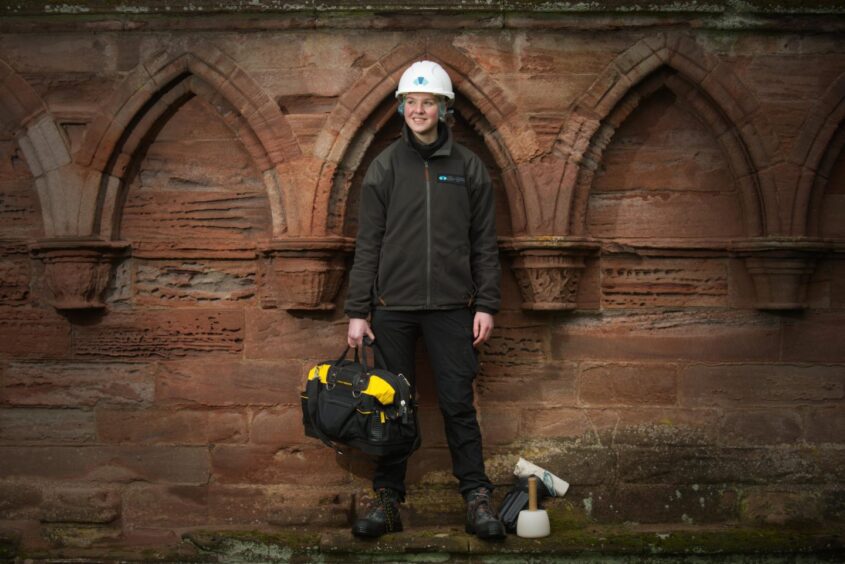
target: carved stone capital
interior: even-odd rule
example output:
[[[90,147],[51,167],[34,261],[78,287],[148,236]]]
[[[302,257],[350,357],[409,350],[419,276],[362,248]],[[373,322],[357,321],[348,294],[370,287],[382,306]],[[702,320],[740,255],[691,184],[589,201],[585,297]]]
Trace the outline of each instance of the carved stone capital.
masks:
[[[575,310],[579,283],[585,266],[585,258],[596,253],[599,248],[599,244],[585,240],[575,240],[552,236],[544,237],[519,237],[500,240],[500,246],[506,254],[510,256],[513,270],[520,288],[523,301],[523,310]]]
[[[817,260],[830,249],[823,241],[800,239],[760,239],[737,242],[731,246],[731,251],[743,259],[747,270],[753,282],[756,294],[755,307],[764,310],[793,310],[806,308],[807,287],[816,267]]]
[[[272,242],[260,251],[261,261],[259,284],[259,301],[262,308],[277,308],[291,310],[334,310],[334,301],[345,274],[346,258],[354,248],[354,240],[341,237],[325,237],[323,238],[299,238],[279,239]]]
[[[51,304],[59,311],[74,310],[101,309],[105,307],[104,294],[111,277],[114,264],[129,251],[128,242],[70,239],[48,239],[30,245],[30,255],[44,265],[45,282],[52,295]]]

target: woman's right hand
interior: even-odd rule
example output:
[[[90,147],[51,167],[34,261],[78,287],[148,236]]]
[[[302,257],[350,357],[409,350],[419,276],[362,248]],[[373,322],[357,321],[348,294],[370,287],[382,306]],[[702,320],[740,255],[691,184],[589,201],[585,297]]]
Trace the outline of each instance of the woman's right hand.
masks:
[[[361,348],[363,339],[365,335],[374,341],[375,337],[367,320],[358,318],[352,318],[349,322],[347,337],[347,342],[350,347],[357,348]]]

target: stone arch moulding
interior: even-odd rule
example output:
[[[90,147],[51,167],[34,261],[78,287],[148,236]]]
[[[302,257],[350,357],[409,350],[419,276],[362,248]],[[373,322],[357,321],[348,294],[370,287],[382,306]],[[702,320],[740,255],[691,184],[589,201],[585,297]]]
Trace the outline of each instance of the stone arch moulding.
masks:
[[[344,242],[339,240],[316,240],[301,235],[308,232],[311,219],[309,213],[302,213],[302,187],[296,185],[303,159],[298,142],[277,104],[229,57],[214,46],[204,42],[195,42],[184,52],[161,52],[130,75],[109,105],[114,111],[100,116],[94,123],[88,142],[79,153],[79,161],[103,173],[96,189],[96,215],[95,228],[101,237],[112,239],[117,233],[126,189],[123,185],[138,147],[165,114],[183,103],[191,96],[200,96],[218,110],[226,123],[241,140],[262,174],[271,211],[272,238],[256,248],[260,260],[258,296],[261,306],[309,310],[331,309],[342,275]]]
[[[69,217],[70,207],[62,208],[52,205],[57,196],[54,189],[58,187],[57,177],[60,170],[71,162],[68,141],[41,98],[33,88],[10,66],[0,58],[0,122],[8,123],[15,135],[29,169],[33,177],[41,208],[44,236],[53,237],[72,231],[71,226],[73,219]]]
[[[630,95],[663,67],[676,73],[687,83],[692,91],[686,97],[695,111],[706,121],[717,136],[721,135],[732,149],[726,152],[742,196],[747,237],[760,237],[778,233],[780,228],[776,190],[771,168],[778,162],[778,140],[762,115],[755,95],[745,87],[729,68],[687,36],[662,34],[655,37],[643,39],[622,53],[612,62],[579,100],[570,114],[559,138],[556,149],[568,161],[555,213],[554,232],[561,234],[583,233],[583,227],[575,223],[584,216],[585,199],[577,194],[579,179],[588,165],[583,157],[600,142],[597,135],[620,105],[630,100]]]
[[[402,72],[414,61],[424,59],[435,60],[445,68],[452,79],[454,90],[466,100],[462,105],[474,116],[470,121],[481,136],[502,172],[514,232],[524,232],[528,210],[541,208],[519,167],[538,153],[537,141],[527,121],[521,115],[504,90],[479,66],[450,44],[425,40],[405,44],[383,57],[366,71],[361,79],[340,98],[315,145],[315,157],[320,164],[313,206],[315,216],[326,218],[323,224],[314,226],[315,231],[322,234],[337,232],[343,227],[335,221],[345,216],[346,195],[354,171],[370,143],[389,113],[379,110],[392,98]]]
[[[53,306],[60,310],[69,310],[101,306],[99,296],[107,281],[113,258],[120,253],[120,247],[94,240],[80,232],[80,220],[79,195],[86,171],[74,165],[72,161],[69,141],[54,117],[34,89],[4,61],[0,60],[0,121],[8,122],[16,132],[17,140],[32,175],[40,203],[45,239],[29,243],[30,256],[43,263],[45,284],[52,294],[49,298]]]
[[[796,188],[796,195],[792,219],[791,232],[794,237],[819,237],[822,201],[830,172],[836,158],[845,147],[845,73],[843,73],[830,86],[817,104],[812,108],[799,133],[791,154],[790,159],[794,165],[800,168],[800,174]]]
[[[662,35],[643,39],[617,57],[576,104],[562,131],[556,149],[567,161],[555,214],[554,232],[576,237],[584,234],[587,200],[592,174],[612,131],[637,104],[637,90],[649,89],[649,77],[655,77],[663,67],[675,73],[687,85],[666,83],[676,94],[686,89],[685,99],[714,131],[727,156],[741,195],[746,235],[745,239],[723,242],[726,251],[743,259],[756,291],[755,306],[760,309],[790,310],[805,307],[806,287],[814,268],[819,246],[790,240],[782,235],[787,211],[779,208],[774,169],[783,163],[778,141],[763,116],[756,98],[727,67],[687,35]]]
[[[288,230],[286,181],[292,177],[290,162],[302,156],[299,145],[284,117],[274,102],[235,62],[216,47],[205,42],[196,42],[188,50],[177,53],[162,51],[140,66],[123,81],[102,113],[91,124],[84,144],[76,156],[76,163],[99,172],[102,176],[87,192],[87,204],[93,215],[92,228],[100,237],[108,240],[114,237],[113,229],[119,222],[121,184],[138,143],[164,111],[188,93],[201,96],[216,107],[227,109],[224,119],[240,138],[260,169],[266,186],[270,203],[274,237],[279,237]]]

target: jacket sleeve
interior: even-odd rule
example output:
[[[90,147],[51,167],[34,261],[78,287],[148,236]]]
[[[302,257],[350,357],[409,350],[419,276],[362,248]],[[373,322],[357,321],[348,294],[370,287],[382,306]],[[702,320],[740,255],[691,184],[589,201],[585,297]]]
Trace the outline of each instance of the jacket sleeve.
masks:
[[[471,208],[472,217],[470,230],[471,246],[471,264],[473,280],[477,290],[476,301],[476,310],[494,314],[499,311],[501,299],[500,282],[501,274],[495,223],[495,211],[493,189],[489,175],[483,162],[477,156],[470,161],[469,169]]]
[[[363,181],[359,211],[359,221],[353,266],[350,275],[348,293],[344,310],[349,318],[367,318],[370,313],[372,305],[372,289],[378,269],[380,253],[386,222],[386,198],[385,183],[389,175],[380,159],[376,159],[370,165]]]

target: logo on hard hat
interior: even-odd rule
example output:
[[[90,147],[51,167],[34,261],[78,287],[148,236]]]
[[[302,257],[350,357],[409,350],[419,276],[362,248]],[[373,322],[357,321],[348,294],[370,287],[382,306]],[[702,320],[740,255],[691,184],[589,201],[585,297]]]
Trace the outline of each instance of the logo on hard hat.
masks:
[[[428,80],[423,76],[419,76],[412,82],[417,85],[423,86],[428,84]]]

